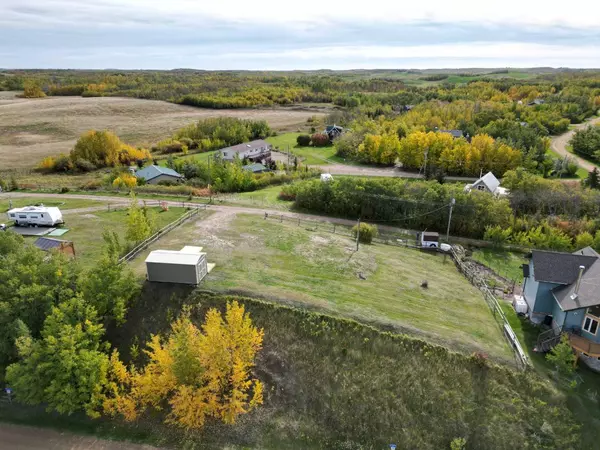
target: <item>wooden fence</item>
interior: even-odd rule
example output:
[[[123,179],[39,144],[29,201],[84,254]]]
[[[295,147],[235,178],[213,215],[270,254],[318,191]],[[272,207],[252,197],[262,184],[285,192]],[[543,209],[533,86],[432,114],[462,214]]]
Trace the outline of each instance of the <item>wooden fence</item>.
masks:
[[[177,219],[164,227],[145,240],[136,245],[134,248],[125,255],[119,259],[119,263],[127,262],[133,259],[141,252],[161,237],[187,220],[197,215],[201,208],[205,210],[207,205],[200,205],[194,204],[193,208]]]
[[[527,355],[524,351],[517,337],[507,319],[498,301],[483,278],[479,277],[476,272],[470,269],[457,254],[453,246],[451,252],[452,256],[458,268],[473,285],[480,289],[483,293],[483,297],[496,320],[502,328],[503,333],[514,352],[517,365],[520,369],[524,370],[532,366]]]

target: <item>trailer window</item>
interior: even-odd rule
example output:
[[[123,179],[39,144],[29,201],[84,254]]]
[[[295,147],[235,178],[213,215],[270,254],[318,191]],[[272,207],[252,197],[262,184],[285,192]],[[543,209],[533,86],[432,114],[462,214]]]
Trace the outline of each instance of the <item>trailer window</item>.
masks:
[[[25,219],[28,217],[25,215],[19,215],[19,218]]]
[[[14,217],[13,218],[16,216],[13,212],[12,214],[11,212],[10,217]]]

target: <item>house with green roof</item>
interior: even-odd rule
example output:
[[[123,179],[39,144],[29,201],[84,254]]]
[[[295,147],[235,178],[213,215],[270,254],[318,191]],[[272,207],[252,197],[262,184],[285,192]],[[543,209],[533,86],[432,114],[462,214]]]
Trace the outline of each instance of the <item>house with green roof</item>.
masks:
[[[182,182],[184,178],[183,176],[171,168],[154,165],[151,165],[135,172],[135,175],[138,179],[141,178],[145,179],[146,183],[151,184],[158,184],[163,181],[174,182]]]

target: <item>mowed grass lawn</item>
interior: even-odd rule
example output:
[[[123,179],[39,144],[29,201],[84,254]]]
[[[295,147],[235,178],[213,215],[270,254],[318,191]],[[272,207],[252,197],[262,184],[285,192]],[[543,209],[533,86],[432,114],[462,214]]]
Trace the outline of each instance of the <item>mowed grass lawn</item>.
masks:
[[[511,359],[510,352],[499,329],[480,294],[456,269],[449,257],[444,264],[443,256],[387,245],[362,245],[359,252],[355,252],[355,242],[348,237],[322,232],[311,232],[300,226],[264,219],[260,216],[217,212],[204,221],[189,222],[156,243],[153,248],[178,249],[185,245],[198,245],[203,247],[209,261],[217,264],[200,288],[223,292],[238,293],[311,308],[422,336],[439,343],[469,352],[479,350],[507,360]],[[143,254],[133,262],[136,271],[141,277],[145,272]],[[428,288],[420,287],[424,280],[428,280]]]
[[[85,199],[74,199],[68,198],[62,199],[54,197],[17,197],[13,198],[7,197],[0,198],[0,212],[4,212],[8,211],[12,203],[12,208],[17,208],[42,204],[47,207],[58,207],[62,210],[77,209],[91,207],[100,207],[104,206],[104,202]]]
[[[274,148],[278,148],[282,151],[289,151],[298,157],[302,163],[309,165],[322,165],[330,163],[329,159],[335,155],[335,148],[332,146],[324,147],[298,146],[296,139],[302,133],[287,133],[267,138],[266,141],[272,144]]]
[[[58,239],[73,241],[76,253],[76,258],[84,268],[92,267],[101,256],[104,243],[102,235],[105,230],[116,232],[124,243],[126,230],[127,214],[127,209],[111,210],[106,210],[70,215],[65,216],[65,223],[64,227],[70,230]],[[161,228],[177,219],[185,212],[184,208],[171,208],[167,211],[163,211],[159,208],[150,208],[157,212],[157,227]],[[33,242],[36,237],[26,237],[28,241]]]

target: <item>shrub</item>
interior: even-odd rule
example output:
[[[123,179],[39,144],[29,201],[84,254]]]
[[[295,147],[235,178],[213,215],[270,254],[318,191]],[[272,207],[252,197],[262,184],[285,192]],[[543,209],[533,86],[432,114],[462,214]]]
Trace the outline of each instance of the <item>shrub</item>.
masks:
[[[311,136],[307,135],[299,135],[296,140],[298,146],[309,146],[311,141]]]
[[[592,246],[594,242],[594,237],[588,232],[584,232],[578,235],[577,235],[576,239],[575,246],[577,250],[590,246]]]
[[[505,228],[498,226],[492,227],[486,227],[484,235],[484,240],[493,242],[494,246],[500,247],[506,243],[510,239],[512,232],[512,228]]]
[[[1,177],[0,180],[0,189],[1,191],[5,191],[8,190],[8,185]]]
[[[121,175],[114,179],[112,185],[117,188],[132,188],[137,186],[137,178],[130,174],[126,173],[122,173]]]
[[[330,143],[329,137],[326,134],[322,133],[316,133],[311,136],[311,141],[313,146],[318,147],[323,147],[329,145]]]
[[[72,170],[73,166],[71,160],[67,155],[61,154],[55,159],[54,170],[56,172],[67,172],[71,170]]]
[[[163,186],[175,186],[179,183],[169,180],[163,180],[159,182],[158,185]]]
[[[566,376],[571,375],[575,370],[575,363],[577,359],[570,344],[568,335],[564,333],[561,337],[560,343],[555,346],[546,356],[546,360],[553,364],[559,373]]]
[[[353,236],[356,237],[357,229],[359,233],[359,242],[367,244],[370,244],[374,238],[378,236],[378,231],[377,226],[364,223],[360,223],[360,229],[358,225],[355,225],[352,229]]]
[[[96,169],[96,167],[94,164],[87,160],[82,158],[78,158],[78,159],[74,161],[74,167],[78,170],[82,172],[88,172],[92,171]]]
[[[67,187],[64,186],[60,188],[60,192],[61,194],[63,193],[67,193],[71,190]]]
[[[55,161],[53,157],[49,156],[45,158],[38,164],[38,170],[46,172],[51,172],[55,170]]]

